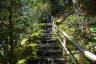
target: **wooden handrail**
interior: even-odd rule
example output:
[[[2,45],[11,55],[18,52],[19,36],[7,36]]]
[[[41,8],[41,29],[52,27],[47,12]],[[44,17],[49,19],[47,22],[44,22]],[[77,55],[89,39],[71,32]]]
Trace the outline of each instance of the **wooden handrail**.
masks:
[[[72,56],[74,55],[71,55],[70,51],[67,49],[62,41],[59,37],[58,35],[57,37],[65,50],[67,54],[71,57],[74,64],[77,64],[77,62],[76,62],[74,57]]]
[[[96,55],[88,51],[81,46],[80,45],[79,43],[74,40],[62,30],[60,29],[53,23],[53,25],[56,29],[57,27],[57,30],[63,34],[70,42],[71,43],[81,52],[87,57],[92,60],[95,61],[96,61]]]

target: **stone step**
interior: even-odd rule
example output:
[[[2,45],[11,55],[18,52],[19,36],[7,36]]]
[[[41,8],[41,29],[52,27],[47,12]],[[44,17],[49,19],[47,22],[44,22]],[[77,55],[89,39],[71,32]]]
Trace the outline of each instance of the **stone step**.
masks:
[[[41,41],[47,41],[45,42],[52,41],[52,42],[55,41],[56,43],[55,38],[49,38],[51,37],[47,38],[49,37],[45,38],[42,38]]]
[[[28,59],[26,64],[52,64],[52,60],[53,62],[53,64],[66,64],[66,60],[63,58],[58,58],[52,59],[54,58],[49,58],[39,57],[41,58],[29,59]],[[59,61],[58,62],[58,60],[59,60]]]
[[[44,37],[57,37],[53,34],[43,34],[41,37],[41,38]]]
[[[46,30],[48,31],[43,31],[43,33],[46,33],[44,34],[49,33],[50,33],[50,34],[54,32],[52,31],[50,31]]]
[[[59,49],[59,47],[54,47],[56,46],[52,47],[54,46],[48,46],[44,47],[39,47],[39,49],[53,49],[51,48],[55,49]]]
[[[47,40],[45,41],[50,40],[53,38],[47,37],[43,37],[42,36],[41,41],[43,40]]]
[[[63,50],[53,49],[55,50],[51,49],[40,49],[39,51],[43,53],[61,53],[62,51]]]
[[[61,57],[60,56],[62,53],[61,52],[53,53],[41,52],[37,52],[37,56],[42,57],[55,57],[53,58],[57,57]]]
[[[45,30],[52,29],[52,26],[47,26],[43,28]]]
[[[43,40],[45,39],[41,40],[41,43],[56,43],[56,40],[50,40],[52,39],[46,40],[47,39]]]
[[[53,29],[51,28],[48,28],[45,30],[42,31],[51,31]]]
[[[45,44],[40,44],[39,47],[44,47],[55,46],[57,44],[53,43],[49,43],[51,44],[47,43]]]
[[[51,28],[43,28],[45,29],[41,31],[46,31],[44,32],[48,31],[52,31],[53,28],[49,27]]]
[[[50,39],[52,40],[47,40],[48,43],[56,43],[56,40]]]
[[[53,36],[55,34],[44,34],[40,37],[42,38],[42,36],[47,36],[45,37],[49,36]]]
[[[67,59],[63,58],[53,57],[51,58],[45,58],[46,60],[52,60],[63,61]],[[43,59],[44,59],[44,58],[43,58]]]
[[[38,60],[46,60],[51,61],[49,60],[58,61],[66,61],[66,59],[64,58],[52,57],[52,58],[40,57],[42,58],[38,58]],[[37,60],[37,59],[36,58],[36,60]]]
[[[54,35],[56,34],[50,33],[44,33],[44,35]]]
[[[60,47],[53,43],[52,44],[50,43],[51,44],[48,43],[46,44],[42,44],[37,48],[42,49],[48,49],[52,48],[50,49],[54,48],[52,49],[58,49]]]
[[[50,28],[51,27],[52,29],[52,25],[48,25],[44,28]]]
[[[42,39],[51,39],[49,38],[53,39],[58,37],[53,37],[47,36],[49,37],[43,36]]]
[[[67,62],[65,58],[56,58],[52,60],[54,61],[52,62],[59,64],[66,64]]]

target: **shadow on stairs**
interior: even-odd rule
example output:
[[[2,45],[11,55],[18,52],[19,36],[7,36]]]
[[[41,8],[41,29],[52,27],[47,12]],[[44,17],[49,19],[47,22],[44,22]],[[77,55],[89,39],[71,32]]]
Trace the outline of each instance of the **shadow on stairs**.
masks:
[[[38,47],[39,50],[38,50],[37,54],[38,58],[30,60],[31,59],[27,60],[27,64],[65,64],[66,62],[67,61],[63,58],[62,57],[63,53],[62,55],[62,49],[59,48],[58,41],[54,39],[56,38],[52,31],[52,23],[50,22],[46,22],[47,25],[43,27],[43,34],[41,38],[40,37],[41,42],[39,46]]]

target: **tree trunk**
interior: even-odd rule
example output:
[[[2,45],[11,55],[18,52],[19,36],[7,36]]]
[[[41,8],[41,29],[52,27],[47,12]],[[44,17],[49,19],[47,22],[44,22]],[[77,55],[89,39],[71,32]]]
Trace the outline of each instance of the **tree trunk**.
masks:
[[[14,61],[15,57],[14,56],[13,49],[14,51],[14,41],[13,43],[14,38],[13,31],[14,31],[12,18],[12,11],[13,1],[11,0],[10,3],[11,3],[9,9],[9,27],[10,31],[9,35],[10,39],[9,42],[10,40],[9,47],[10,45],[9,50],[9,64],[16,64]]]

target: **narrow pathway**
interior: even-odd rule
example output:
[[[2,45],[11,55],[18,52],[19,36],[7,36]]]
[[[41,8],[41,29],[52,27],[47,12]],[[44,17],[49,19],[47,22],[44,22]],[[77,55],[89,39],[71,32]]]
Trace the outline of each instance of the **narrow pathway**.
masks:
[[[65,60],[66,59],[62,58],[63,53],[62,55],[62,48],[61,50],[59,44],[58,46],[58,41],[55,40],[56,37],[55,36],[52,31],[52,23],[50,22],[46,22],[47,26],[46,26],[42,29],[45,29],[43,31],[44,33],[41,38],[41,46],[40,44],[38,53],[39,59],[39,64],[65,64]]]
[[[66,62],[64,58],[63,57],[63,51],[61,46],[60,48],[60,43],[58,43],[58,40],[57,42],[56,37],[54,33],[53,34],[52,24],[51,20],[49,20],[45,22],[42,23],[45,23],[46,26],[43,27],[42,35],[43,34],[40,39],[41,42],[39,46],[38,45],[37,58],[30,60],[27,61],[27,64],[65,64]]]

